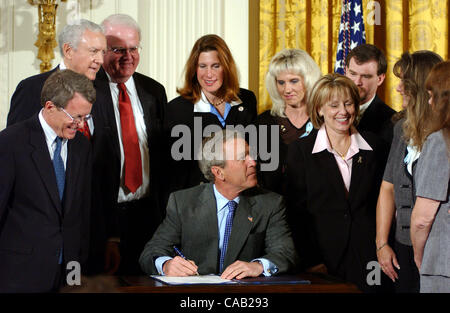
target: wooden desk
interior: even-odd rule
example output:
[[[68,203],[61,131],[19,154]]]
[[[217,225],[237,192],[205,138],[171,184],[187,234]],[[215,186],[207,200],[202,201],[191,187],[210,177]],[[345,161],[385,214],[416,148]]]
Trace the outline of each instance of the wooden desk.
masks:
[[[119,291],[129,293],[275,293],[273,294],[286,293],[361,293],[354,284],[344,282],[336,278],[322,274],[306,274],[306,273],[288,277],[294,280],[309,280],[312,284],[264,284],[264,280],[270,281],[270,277],[264,278],[262,282],[256,285],[188,285],[176,286],[170,285],[166,285],[147,276],[128,276],[120,277],[120,284]]]

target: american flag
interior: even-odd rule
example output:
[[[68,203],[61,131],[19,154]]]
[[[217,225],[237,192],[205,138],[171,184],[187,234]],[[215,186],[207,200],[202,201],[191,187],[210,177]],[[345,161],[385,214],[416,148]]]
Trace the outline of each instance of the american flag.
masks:
[[[345,61],[348,54],[353,48],[361,44],[365,43],[365,30],[363,20],[363,13],[362,0],[342,0],[341,19],[337,52],[335,67],[335,73],[345,74]]]

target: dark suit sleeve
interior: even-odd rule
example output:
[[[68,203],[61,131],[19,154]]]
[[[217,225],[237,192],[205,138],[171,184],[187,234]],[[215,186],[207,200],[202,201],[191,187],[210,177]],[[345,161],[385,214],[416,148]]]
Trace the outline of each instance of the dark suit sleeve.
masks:
[[[250,123],[252,123],[256,121],[257,115],[257,100],[255,95],[252,91],[240,88],[240,95],[241,99],[244,103],[248,104],[249,114],[249,119]]]
[[[7,119],[7,126],[8,126],[27,119],[39,112],[42,107],[40,103],[41,92],[44,84],[47,78],[59,68],[57,67],[50,71],[29,77],[21,81],[16,88],[11,100],[10,110]]]
[[[282,197],[278,197],[278,199],[274,205],[266,230],[265,245],[265,255],[261,257],[267,259],[276,265],[279,270],[277,274],[288,272],[294,269],[298,262],[298,258],[286,219],[285,209],[285,205]]]
[[[2,132],[0,132],[0,192],[0,234],[2,230],[1,226],[3,223],[5,217],[7,206],[11,191],[13,187],[14,181],[14,163],[12,149],[7,148],[11,143],[7,139],[5,135],[5,130]]]
[[[319,264],[323,262],[314,230],[313,217],[308,211],[308,200],[307,202],[308,187],[305,169],[307,165],[305,155],[307,152],[303,151],[301,141],[297,140],[292,143],[288,148],[287,161],[287,192],[286,196],[287,202],[287,219],[292,231],[295,246],[302,260],[301,265],[301,270]]]
[[[11,99],[10,110],[8,114],[7,121],[7,126],[10,126],[16,123],[27,119],[32,116],[36,112],[29,110],[29,106],[31,101],[35,102],[40,103],[40,98],[32,99],[34,94],[40,94],[40,90],[36,90],[37,86],[29,83],[28,84],[26,80],[22,80],[18,85]]]
[[[178,214],[177,203],[174,194],[170,194],[166,212],[166,216],[164,220],[160,225],[151,239],[145,246],[139,260],[142,270],[148,274],[158,274],[154,262],[159,256],[173,256],[173,246],[175,245],[179,246],[181,239],[181,221]]]

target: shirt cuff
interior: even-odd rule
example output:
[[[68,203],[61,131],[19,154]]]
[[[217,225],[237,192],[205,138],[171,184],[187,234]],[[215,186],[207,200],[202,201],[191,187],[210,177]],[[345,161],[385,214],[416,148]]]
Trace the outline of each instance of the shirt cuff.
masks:
[[[164,256],[160,257],[158,257],[155,261],[155,266],[159,274],[160,275],[164,276],[165,275],[163,271],[163,266],[165,262],[172,259],[172,257]]]
[[[271,276],[277,273],[279,269],[278,268],[276,265],[267,259],[262,258],[258,258],[251,261],[253,262],[258,261],[262,264],[263,268],[263,273],[261,273],[265,276]]]

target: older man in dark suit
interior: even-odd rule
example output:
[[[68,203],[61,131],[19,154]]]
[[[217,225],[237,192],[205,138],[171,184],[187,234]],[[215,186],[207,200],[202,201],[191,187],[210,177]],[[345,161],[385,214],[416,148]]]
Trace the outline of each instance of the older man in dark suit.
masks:
[[[297,256],[285,217],[285,209],[282,197],[274,193],[257,188],[256,163],[249,155],[249,148],[244,138],[234,131],[225,130],[214,133],[212,137],[205,140],[199,162],[200,167],[206,178],[212,182],[172,193],[167,208],[167,216],[141,254],[140,263],[145,272],[149,273],[172,276],[185,276],[198,274],[221,274],[222,278],[228,279],[250,277],[255,277],[263,274],[267,276],[292,270],[297,261]],[[174,246],[178,247],[187,259],[174,253]]]
[[[29,77],[21,81],[18,85],[11,99],[10,110],[7,119],[7,126],[29,118],[41,110],[41,106],[39,101],[43,84],[51,74],[58,70],[69,69],[86,76],[91,80],[94,80],[98,71],[103,63],[103,56],[106,50],[106,40],[100,26],[88,20],[81,19],[73,24],[67,25],[64,27],[58,37],[59,46],[62,59],[61,63],[56,67],[50,71]],[[86,127],[86,132],[89,128],[92,135],[94,128],[93,119],[91,119]]]
[[[118,14],[107,17],[102,23],[107,41],[107,49],[102,70],[98,73],[95,83],[99,105],[96,109],[96,131],[94,147],[94,206],[98,209],[92,229],[93,233],[91,266],[94,273],[105,269],[109,273],[134,274],[141,274],[138,259],[141,251],[161,221],[164,213],[159,201],[161,190],[161,169],[164,165],[161,146],[162,123],[163,109],[167,102],[165,90],[161,84],[151,78],[136,72],[140,57],[140,46],[141,34],[139,26],[134,19],[127,15]]]
[[[65,277],[66,264],[72,261],[83,263],[86,259],[88,250],[90,182],[91,166],[89,141],[76,129],[89,120],[92,104],[95,100],[95,91],[91,81],[84,76],[68,70],[54,72],[44,84],[41,98],[42,110],[31,118],[7,128],[0,133],[0,292],[42,292],[57,291]]]

